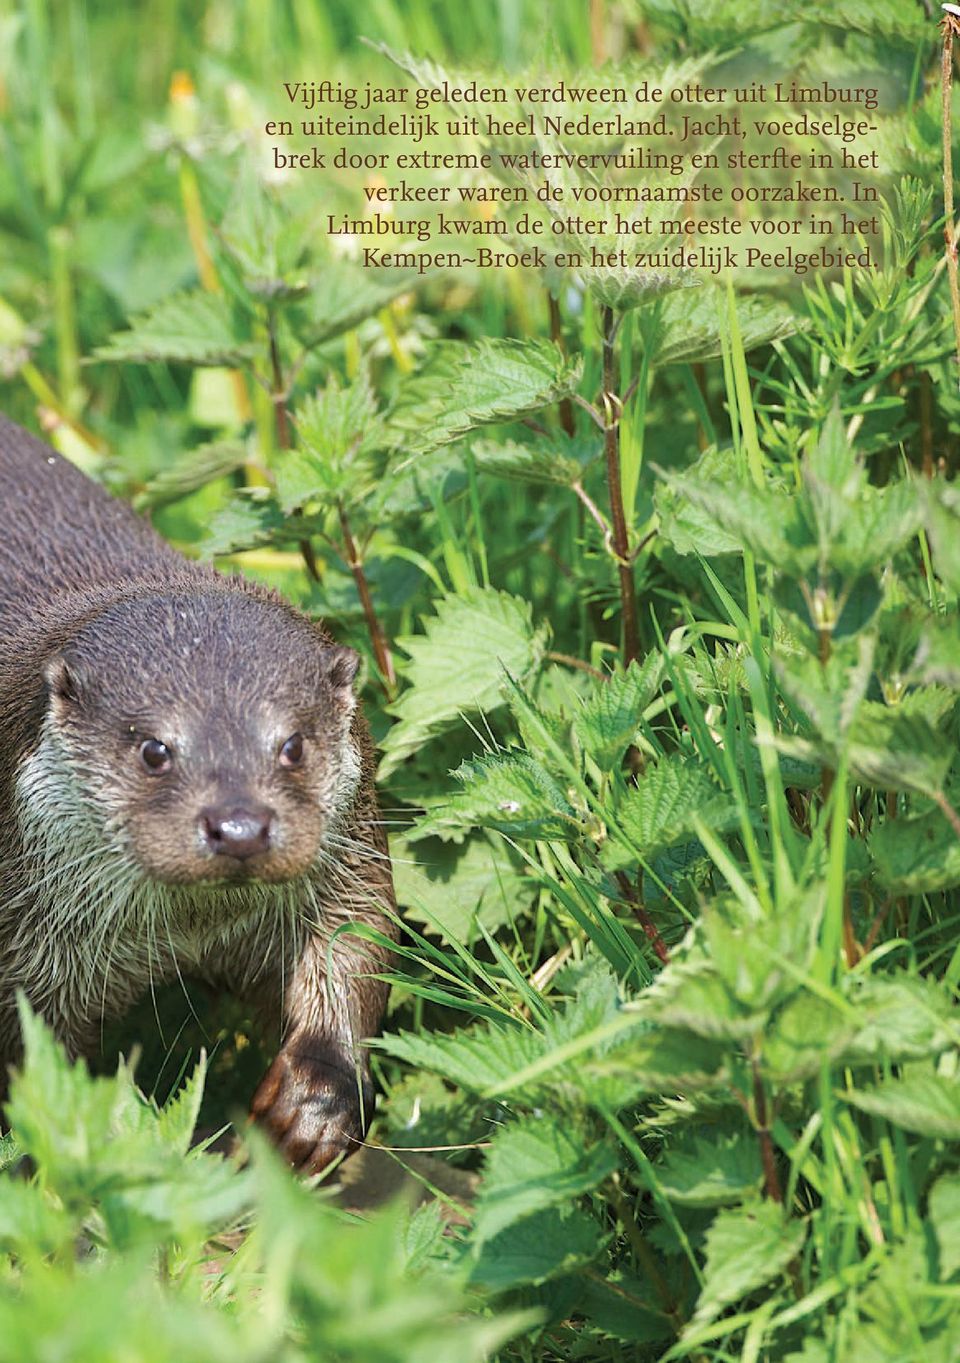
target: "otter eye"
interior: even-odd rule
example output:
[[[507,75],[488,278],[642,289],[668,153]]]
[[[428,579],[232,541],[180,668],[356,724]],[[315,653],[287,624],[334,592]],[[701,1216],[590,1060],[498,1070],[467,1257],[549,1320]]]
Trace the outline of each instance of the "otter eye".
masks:
[[[289,768],[296,767],[302,762],[304,754],[304,743],[303,736],[299,733],[295,733],[284,742],[279,752],[279,761],[282,766]]]
[[[172,753],[166,745],[157,739],[149,738],[140,743],[139,756],[142,763],[149,773],[155,775],[161,774],[169,770],[172,764]]]

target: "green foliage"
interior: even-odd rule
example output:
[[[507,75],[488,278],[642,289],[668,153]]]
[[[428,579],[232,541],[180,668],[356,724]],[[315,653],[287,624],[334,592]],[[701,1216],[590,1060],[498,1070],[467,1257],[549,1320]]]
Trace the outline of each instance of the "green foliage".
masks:
[[[79,1360],[277,1360],[338,1359],[382,1363],[423,1363],[439,1355],[479,1361],[527,1322],[521,1315],[464,1318],[466,1265],[457,1272],[448,1260],[439,1218],[428,1209],[414,1213],[398,1202],[368,1223],[341,1214],[296,1183],[272,1153],[257,1140],[252,1167],[243,1170],[219,1156],[189,1149],[206,1071],[202,1061],[175,1099],[161,1111],[142,1097],[124,1066],[114,1079],[91,1079],[82,1063],[70,1065],[44,1025],[22,1005],[26,1060],[14,1082],[7,1111],[20,1145],[35,1170],[29,1181],[3,1176],[0,1189],[0,1359],[59,1357]],[[244,1242],[231,1268],[211,1237],[230,1231]]]
[[[388,422],[387,436],[410,457],[427,453],[483,425],[518,419],[576,391],[582,364],[565,360],[557,346],[546,342],[484,339],[473,346],[442,345],[435,350],[424,369],[402,386]]]

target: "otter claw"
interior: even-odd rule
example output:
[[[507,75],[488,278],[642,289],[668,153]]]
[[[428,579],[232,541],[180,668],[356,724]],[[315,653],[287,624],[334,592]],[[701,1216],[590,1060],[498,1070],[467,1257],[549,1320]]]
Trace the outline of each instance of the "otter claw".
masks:
[[[373,1111],[373,1090],[368,1076],[361,1077],[341,1064],[319,1059],[301,1050],[284,1048],[279,1053],[253,1096],[251,1112],[289,1163],[300,1172],[313,1174],[322,1171],[340,1155],[350,1155],[362,1142]]]

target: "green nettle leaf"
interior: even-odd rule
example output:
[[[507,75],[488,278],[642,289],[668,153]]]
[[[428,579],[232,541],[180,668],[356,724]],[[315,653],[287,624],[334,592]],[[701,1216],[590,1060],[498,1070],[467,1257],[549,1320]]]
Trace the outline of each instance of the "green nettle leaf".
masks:
[[[942,581],[960,597],[960,491],[955,484],[948,484],[938,480],[931,486],[927,500],[927,522],[930,536],[935,571]]]
[[[161,507],[174,502],[221,478],[228,477],[248,463],[248,451],[244,444],[234,439],[207,443],[179,455],[170,466],[155,474],[134,498],[134,506],[139,511]]]
[[[675,363],[700,363],[722,355],[721,320],[725,307],[720,289],[707,287],[675,290],[662,300],[650,351],[650,361],[658,367]],[[737,301],[737,319],[745,352],[795,333],[798,326],[796,313],[782,301],[758,294],[740,296]]]
[[[486,424],[511,421],[551,404],[575,392],[582,370],[581,360],[567,360],[553,342],[488,338],[469,346],[449,342],[436,345],[427,366],[403,385],[386,425],[386,438],[412,457],[424,454]]]
[[[725,482],[707,481],[691,472],[683,475],[661,472],[677,500],[672,504],[675,508],[686,503],[700,511],[696,523],[702,523],[706,536],[703,542],[696,540],[695,527],[689,524],[689,512],[684,506],[677,546],[679,552],[719,553],[750,549],[760,561],[774,566],[783,572],[800,578],[817,562],[817,544],[809,526],[798,510],[795,497],[772,487],[760,488],[742,478]],[[677,525],[671,524],[668,533],[677,535]]]
[[[376,442],[380,430],[375,397],[367,376],[364,372],[352,383],[343,388],[333,375],[324,389],[309,397],[298,406],[294,419],[299,438],[299,448],[285,453],[276,468],[277,497],[283,511],[288,514],[314,501],[329,504],[337,499],[352,502],[359,500],[372,484],[373,472],[364,459]]]
[[[702,1324],[714,1318],[724,1309],[781,1274],[802,1248],[807,1232],[806,1221],[786,1219],[782,1208],[771,1200],[747,1207],[718,1213],[705,1236],[706,1263],[704,1269],[704,1282],[693,1319],[696,1324]]]
[[[931,893],[952,888],[960,884],[960,841],[940,810],[934,810],[918,817],[887,819],[874,830],[867,843],[875,865],[878,880],[885,890],[894,895],[907,895]]]
[[[422,825],[415,829],[410,839],[391,837],[394,878],[398,900],[409,920],[421,923],[447,941],[469,944],[480,935],[480,927],[492,932],[507,922],[515,922],[527,913],[536,890],[536,881],[525,873],[519,861],[502,840],[480,835],[470,838],[461,846],[431,838],[428,846],[424,847]]]
[[[590,1262],[599,1254],[607,1238],[595,1220],[576,1209],[549,1208],[520,1220],[485,1242],[471,1275],[473,1281],[494,1292],[511,1290],[523,1284],[538,1284],[564,1273],[569,1273]]]
[[[960,633],[955,618],[946,622],[929,625],[921,635],[911,669],[911,675],[922,683],[938,685],[960,692]]]
[[[387,306],[393,299],[423,283],[427,276],[412,270],[368,270],[344,261],[330,261],[324,265],[322,274],[314,282],[303,308],[302,332],[308,349],[322,344],[352,330]]]
[[[584,1285],[579,1307],[592,1328],[603,1334],[628,1343],[643,1343],[670,1339],[676,1328],[657,1298],[652,1298],[650,1284],[618,1269],[601,1282],[592,1277]]]
[[[689,841],[696,836],[696,822],[720,834],[737,827],[738,819],[735,802],[715,785],[704,766],[683,758],[673,756],[663,759],[624,795],[616,812],[616,818],[626,837],[647,859],[676,844]]]
[[[606,772],[616,767],[636,734],[643,711],[661,687],[665,672],[662,655],[657,652],[649,655],[642,665],[634,661],[626,670],[619,667],[605,682],[596,684],[592,693],[574,720],[574,732],[588,755]]]
[[[199,1060],[192,1073],[175,1096],[167,1103],[158,1116],[157,1127],[160,1138],[166,1145],[184,1155],[189,1151],[192,1137],[197,1125],[207,1076],[207,1060],[205,1052],[201,1052]]]
[[[790,740],[781,745],[803,757],[829,756],[835,765],[840,750],[864,700],[873,670],[875,642],[870,635],[860,635],[850,646],[834,650],[825,666],[811,655],[779,656],[774,659],[776,674],[784,693],[811,721],[823,746],[798,740]]]
[[[838,411],[828,420],[817,448],[803,461],[803,484],[799,494],[771,482],[760,488],[741,474],[728,482],[660,471],[673,493],[697,507],[706,523],[706,547],[698,546],[679,524],[679,551],[722,552],[716,545],[732,538],[735,549],[749,548],[756,557],[785,577],[808,582],[808,592],[821,595],[832,573],[846,586],[830,594],[838,598],[831,613],[840,616],[849,586],[884,564],[917,533],[922,521],[923,506],[916,485],[907,478],[880,489],[867,485],[862,463],[848,446]],[[677,502],[665,501],[668,535],[676,535]]]
[[[736,1204],[757,1193],[762,1183],[763,1175],[756,1135],[735,1132],[727,1137],[717,1134],[671,1142],[664,1159],[657,1167],[657,1179],[662,1190],[671,1200],[683,1205],[697,1207],[713,1207]]]
[[[875,1087],[861,1090],[843,1090],[840,1096],[854,1107],[887,1120],[896,1126],[921,1135],[955,1141],[960,1139],[960,1078],[941,1075],[929,1071],[910,1071],[901,1078],[891,1079]]]
[[[818,1074],[827,1058],[834,1063],[855,1066],[916,1060],[939,1054],[959,1040],[951,999],[946,990],[931,981],[903,976],[869,978],[847,977],[837,1003],[805,991],[797,994],[776,1015],[764,1034],[762,1063],[766,1073],[776,1082],[791,1082]]]
[[[442,598],[436,605],[436,615],[425,620],[425,633],[396,640],[410,657],[402,669],[409,686],[388,709],[398,720],[384,740],[381,775],[386,775],[431,738],[455,725],[464,712],[491,710],[503,703],[502,689],[506,674],[523,681],[541,665],[546,639],[546,628],[534,628],[530,603],[492,588],[473,588],[466,592]]]
[[[511,1224],[547,1207],[565,1203],[594,1189],[615,1171],[620,1160],[613,1144],[592,1143],[569,1126],[542,1116],[507,1125],[494,1139],[487,1155],[475,1213],[473,1243],[477,1248]]]
[[[488,1024],[448,1034],[418,1034],[403,1032],[384,1035],[371,1044],[415,1066],[434,1072],[474,1093],[494,1091],[498,1085],[545,1054],[547,1043],[543,1033],[529,1028]]]
[[[57,1206],[46,1191],[40,1185],[9,1177],[0,1180],[0,1254],[49,1254],[65,1246],[73,1239],[74,1231],[72,1221],[63,1208]]]
[[[272,543],[292,532],[291,525],[283,515],[275,500],[262,489],[255,489],[236,496],[213,516],[206,535],[199,546],[204,557],[212,557]]]
[[[223,295],[197,289],[174,295],[134,320],[129,330],[117,333],[94,353],[97,358],[115,361],[149,362],[154,361],[182,362],[202,366],[236,365],[252,355],[255,347],[238,329],[229,303]]]
[[[464,785],[417,824],[416,838],[458,829],[484,827],[519,838],[575,840],[583,836],[584,819],[570,803],[564,790],[550,773],[526,753],[489,754],[465,763],[453,774]]]
[[[701,502],[686,495],[686,482],[680,483],[673,477],[665,475],[655,489],[654,500],[660,520],[660,535],[680,555],[697,555],[707,558],[742,552],[743,542],[739,534],[724,527],[715,514],[708,500]],[[704,485],[714,486],[741,480],[741,469],[738,457],[732,446],[710,446],[687,471],[685,478],[695,486]]]
[[[950,1173],[941,1176],[933,1185],[928,1195],[928,1213],[936,1236],[939,1253],[939,1279],[944,1282],[960,1270],[960,1174]]]
[[[644,1095],[669,1095],[719,1087],[729,1082],[728,1062],[729,1049],[725,1042],[692,1034],[689,1030],[638,1021],[626,1041],[612,1045],[608,1051],[589,1057],[579,1065],[584,1094],[588,1101],[601,1103],[608,1107],[621,1106]]]
[[[954,747],[937,728],[938,722],[955,706],[956,698],[950,693],[935,688],[909,693],[897,706],[885,706],[869,701],[862,705],[848,733],[847,748],[851,770],[864,781],[877,786],[929,795],[940,792],[955,755]]]
[[[487,473],[507,479],[546,486],[570,486],[582,478],[589,463],[598,458],[597,441],[585,442],[558,432],[549,438],[532,439],[527,443],[511,440],[499,441],[487,438],[472,441],[470,449],[478,468]]]

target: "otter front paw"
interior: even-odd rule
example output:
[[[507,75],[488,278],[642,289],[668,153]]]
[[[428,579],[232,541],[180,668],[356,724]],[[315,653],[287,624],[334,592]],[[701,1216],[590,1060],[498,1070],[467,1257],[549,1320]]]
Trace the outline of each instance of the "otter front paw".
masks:
[[[281,1050],[254,1094],[251,1106],[252,1115],[267,1131],[278,1148],[294,1168],[304,1173],[319,1173],[341,1154],[348,1155],[362,1142],[373,1111],[374,1097],[370,1079],[333,1060],[314,1055],[297,1045],[288,1045]]]

